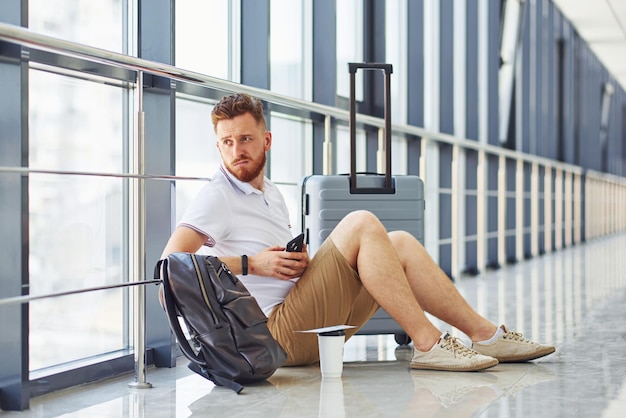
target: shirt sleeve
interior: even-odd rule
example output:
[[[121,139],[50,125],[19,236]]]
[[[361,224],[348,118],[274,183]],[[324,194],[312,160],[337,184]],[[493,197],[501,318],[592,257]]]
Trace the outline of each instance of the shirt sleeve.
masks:
[[[231,217],[227,215],[230,213],[228,201],[222,194],[220,188],[214,184],[208,182],[200,191],[188,207],[180,221],[178,226],[185,226],[194,229],[207,237],[207,241],[205,245],[212,247],[218,242],[224,239],[227,235],[231,227]]]

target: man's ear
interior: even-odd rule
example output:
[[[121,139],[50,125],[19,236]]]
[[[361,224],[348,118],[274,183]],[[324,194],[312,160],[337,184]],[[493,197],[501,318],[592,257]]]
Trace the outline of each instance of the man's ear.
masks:
[[[265,138],[265,151],[269,151],[270,147],[271,149],[272,137],[272,133],[269,131],[267,131],[266,130],[264,140]]]

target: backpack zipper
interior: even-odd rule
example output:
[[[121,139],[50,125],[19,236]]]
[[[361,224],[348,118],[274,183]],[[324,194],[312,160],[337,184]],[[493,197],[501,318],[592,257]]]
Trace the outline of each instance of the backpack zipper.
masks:
[[[217,271],[217,275],[221,277],[222,273],[226,273],[231,282],[236,285],[238,282],[238,280],[236,276],[232,274],[232,273],[226,265],[226,264],[222,262],[219,267]]]
[[[218,325],[218,320],[216,315],[210,303],[206,290],[203,278],[195,255],[191,255],[192,261],[193,262],[197,277],[202,293],[205,303],[209,309],[213,318],[215,324]]]

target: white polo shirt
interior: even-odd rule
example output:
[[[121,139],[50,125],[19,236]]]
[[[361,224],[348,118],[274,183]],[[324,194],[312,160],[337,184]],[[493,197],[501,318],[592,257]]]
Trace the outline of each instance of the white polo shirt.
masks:
[[[226,256],[253,255],[271,246],[284,246],[292,237],[288,211],[282,195],[276,186],[268,178],[264,179],[264,192],[259,191],[248,183],[242,182],[233,176],[221,165],[210,182],[203,187],[187,209],[179,224],[193,229],[208,237],[204,247],[208,250],[201,252],[216,256]],[[297,280],[282,280],[270,277],[250,275],[241,276],[239,278],[257,301],[265,314],[269,315],[273,307],[282,302]]]

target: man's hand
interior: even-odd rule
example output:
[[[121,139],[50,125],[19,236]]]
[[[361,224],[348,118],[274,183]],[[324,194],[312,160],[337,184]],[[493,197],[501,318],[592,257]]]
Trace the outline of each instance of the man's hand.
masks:
[[[248,256],[249,264],[249,273],[260,276],[273,277],[283,280],[287,280],[300,277],[306,268],[310,260],[307,251],[306,246],[304,244],[302,252],[289,252],[285,251],[285,247],[276,246],[267,248],[253,256]]]

